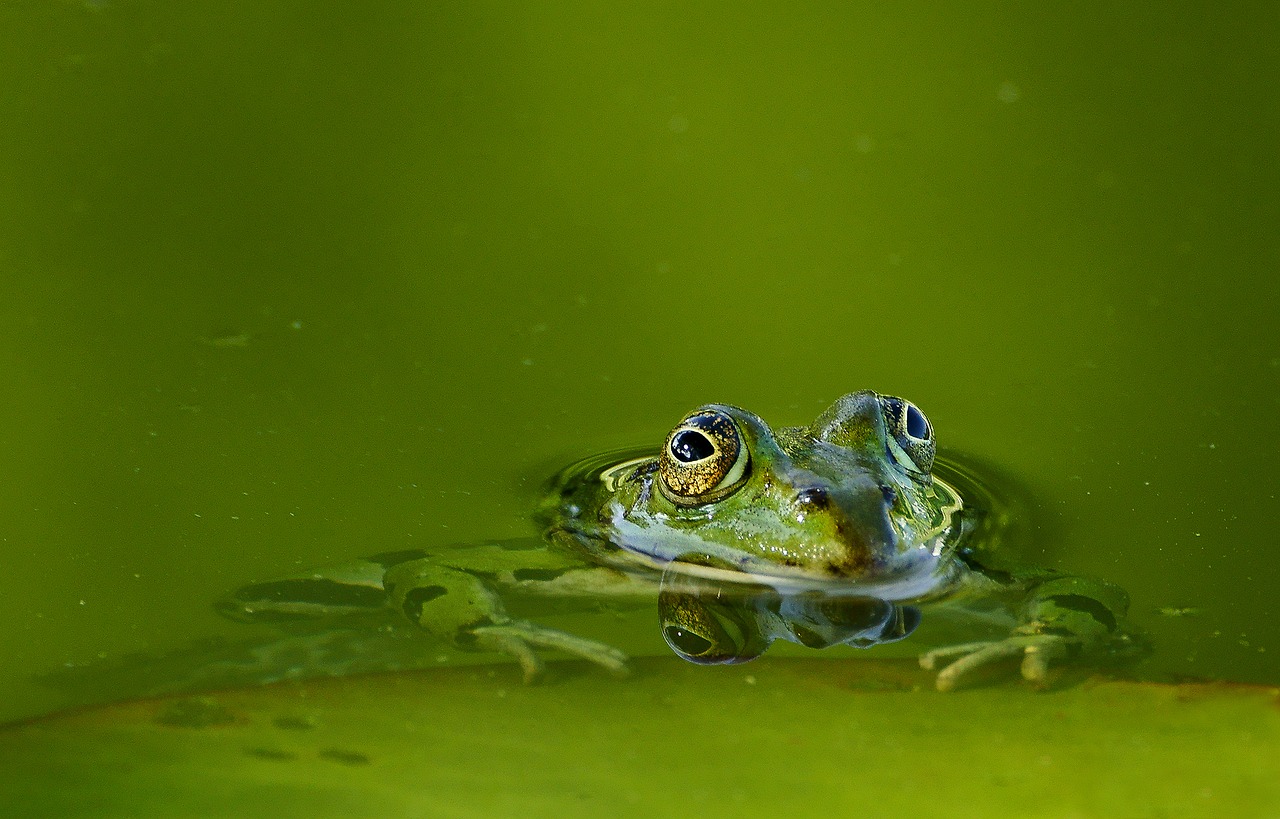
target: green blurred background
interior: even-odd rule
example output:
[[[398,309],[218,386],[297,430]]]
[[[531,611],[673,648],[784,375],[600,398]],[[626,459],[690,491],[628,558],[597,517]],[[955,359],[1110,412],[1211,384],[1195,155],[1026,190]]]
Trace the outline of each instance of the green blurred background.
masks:
[[[1275,425],[1280,407],[1278,3],[634,4],[4,1],[0,4],[0,343],[6,398],[0,404],[1,720],[59,707],[30,677],[53,668],[235,631],[208,607],[220,593],[249,581],[387,549],[524,533],[540,479],[564,462],[607,447],[657,441],[687,408],[711,400],[738,403],[779,424],[806,422],[841,392],[867,387],[911,397],[931,416],[943,445],[1001,465],[1036,499],[1040,538],[1026,560],[1108,577],[1132,591],[1135,618],[1159,643],[1143,674],[1278,682]]]

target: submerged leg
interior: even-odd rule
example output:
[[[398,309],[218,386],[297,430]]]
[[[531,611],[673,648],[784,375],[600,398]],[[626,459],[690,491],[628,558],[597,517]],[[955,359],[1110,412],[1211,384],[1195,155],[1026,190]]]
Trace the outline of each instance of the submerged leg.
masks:
[[[481,578],[467,572],[434,564],[425,559],[394,566],[382,580],[395,608],[416,625],[464,649],[492,650],[513,657],[520,665],[526,682],[535,682],[543,674],[544,666],[534,647],[557,649],[593,662],[615,675],[626,675],[627,656],[609,645],[509,617],[499,597]]]
[[[1127,595],[1116,586],[1102,581],[1072,576],[1052,576],[1036,585],[1030,590],[1019,614],[1020,625],[1003,640],[969,643],[939,648],[920,655],[920,665],[927,670],[939,669],[936,680],[938,691],[950,691],[972,680],[978,670],[1021,656],[1020,672],[1023,679],[1039,690],[1050,686],[1050,666],[1081,657],[1094,665],[1109,665],[1128,661],[1147,653],[1150,644],[1123,621],[1128,604]]]

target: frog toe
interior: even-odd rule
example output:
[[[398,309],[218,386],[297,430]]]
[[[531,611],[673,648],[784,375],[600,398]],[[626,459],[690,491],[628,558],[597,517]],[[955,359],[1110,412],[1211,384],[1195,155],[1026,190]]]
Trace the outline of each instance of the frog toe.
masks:
[[[498,629],[485,629],[475,631],[476,646],[513,657],[521,667],[523,680],[526,685],[532,685],[540,681],[545,670],[545,665],[526,641],[513,634],[505,633]]]
[[[956,644],[937,648],[921,654],[918,659],[921,667],[926,670],[939,670],[958,658],[973,654],[993,644],[991,641],[981,641],[968,643]]]
[[[1037,690],[1043,690],[1049,687],[1049,667],[1052,662],[1064,660],[1069,654],[1070,645],[1065,638],[1057,635],[1037,635],[1033,638],[1023,638],[1024,641],[1034,640],[1025,645],[1020,671],[1024,680]]]

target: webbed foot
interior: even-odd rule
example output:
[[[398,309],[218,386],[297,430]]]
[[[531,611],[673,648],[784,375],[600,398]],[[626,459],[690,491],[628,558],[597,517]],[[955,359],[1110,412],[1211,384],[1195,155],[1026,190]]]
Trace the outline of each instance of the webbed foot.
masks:
[[[1072,640],[1056,634],[1017,634],[1001,640],[967,643],[939,648],[922,654],[919,659],[921,667],[927,670],[938,670],[935,687],[942,692],[949,692],[969,682],[982,670],[986,670],[997,663],[1022,656],[1020,672],[1023,679],[1039,691],[1049,687],[1049,664],[1066,658],[1071,654]]]
[[[546,668],[534,650],[534,646],[557,650],[588,660],[603,668],[615,677],[622,678],[629,675],[628,657],[622,652],[606,644],[520,620],[512,620],[504,623],[477,627],[470,631],[475,637],[477,646],[514,657],[521,667],[525,684],[533,684],[539,681]]]

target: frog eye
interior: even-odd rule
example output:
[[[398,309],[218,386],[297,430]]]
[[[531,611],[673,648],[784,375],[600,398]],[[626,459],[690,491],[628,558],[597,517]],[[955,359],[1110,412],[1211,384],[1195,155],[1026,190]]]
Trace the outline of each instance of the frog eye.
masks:
[[[734,664],[756,659],[768,646],[749,611],[743,606],[734,606],[712,596],[704,600],[701,595],[664,591],[659,593],[659,613],[662,635],[672,651],[684,660],[702,665]]]
[[[750,459],[736,424],[727,414],[717,410],[701,410],[690,415],[672,430],[667,439],[659,459],[661,486],[672,501],[683,504],[704,504],[723,498],[739,487],[745,479]]]
[[[936,443],[932,426],[921,410],[909,401],[890,396],[882,396],[881,401],[886,427],[890,437],[889,450],[895,461],[910,471],[927,473],[931,470],[936,451]]]

